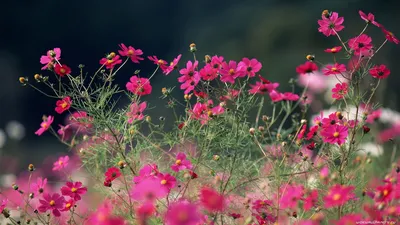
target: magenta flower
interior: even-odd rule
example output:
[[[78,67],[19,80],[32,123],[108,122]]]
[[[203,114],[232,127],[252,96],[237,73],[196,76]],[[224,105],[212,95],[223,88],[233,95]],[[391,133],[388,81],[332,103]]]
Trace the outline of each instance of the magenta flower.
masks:
[[[345,27],[341,24],[344,22],[344,18],[342,17],[338,17],[338,13],[336,12],[332,12],[332,14],[328,17],[327,17],[324,15],[322,15],[322,20],[318,20],[318,24],[321,26],[317,30],[327,36],[335,35],[335,33],[340,31]]]
[[[72,131],[73,130],[69,129],[71,125],[69,124],[65,126],[61,125],[59,125],[60,129],[56,132],[61,136],[61,140],[64,141],[68,140],[71,136],[72,135]]]
[[[103,58],[98,62],[102,65],[106,65],[104,66],[108,69],[112,69],[117,65],[122,63],[122,60],[121,60],[119,55],[117,55],[113,56],[111,59],[105,58]]]
[[[143,60],[145,59],[139,56],[143,55],[143,51],[139,49],[136,49],[131,46],[127,47],[122,43],[118,46],[120,46],[121,50],[118,50],[119,54],[122,56],[126,56],[130,58],[132,62],[136,63],[140,63],[139,60]]]
[[[58,100],[56,103],[56,106],[55,111],[60,114],[61,114],[65,111],[69,109],[72,103],[71,98],[68,96],[64,98],[62,100]]]
[[[150,177],[154,177],[158,175],[159,174],[158,167],[156,164],[149,164],[142,167],[139,172],[139,176],[135,176],[133,180],[134,183],[138,183],[145,179],[146,178]]]
[[[8,202],[8,199],[4,199],[0,201],[0,212],[2,212],[5,208]]]
[[[399,44],[400,42],[400,40],[391,32],[387,30],[382,26],[381,27],[382,31],[385,35],[386,39],[390,42],[397,44]]]
[[[305,75],[310,73],[314,73],[313,72],[318,70],[318,66],[315,63],[308,61],[296,67],[296,72],[301,75]]]
[[[223,82],[234,84],[237,77],[242,77],[246,75],[247,74],[243,71],[239,70],[237,66],[237,62],[230,60],[229,63],[223,62],[219,72],[221,75],[221,76],[220,80]]]
[[[36,182],[31,184],[31,189],[35,194],[39,195],[45,192],[47,182],[47,178],[42,179],[44,178],[39,177]]]
[[[345,95],[346,95],[348,91],[348,87],[347,83],[337,83],[333,89],[332,87],[332,98],[336,99],[337,100],[343,99]]]
[[[340,145],[344,143],[345,142],[348,135],[348,128],[347,126],[337,125],[330,125],[325,127],[322,129],[321,134],[323,137],[323,141],[326,143],[334,144],[336,143]]]
[[[75,201],[81,200],[81,195],[85,194],[87,192],[87,188],[86,187],[82,187],[82,183],[80,182],[74,182],[76,183],[70,182],[66,182],[66,186],[61,187],[61,191],[62,195],[71,197]]]
[[[69,116],[68,121],[68,122],[71,127],[72,128],[77,130],[77,132],[86,132],[91,128],[93,127],[93,117],[91,117],[84,111],[76,111]]]
[[[216,69],[210,64],[206,64],[206,66],[200,70],[199,74],[202,79],[206,81],[211,81],[218,77],[218,69]]]
[[[130,79],[130,83],[129,81],[126,85],[127,90],[133,93],[133,94],[141,96],[150,94],[152,90],[152,85],[151,87],[149,79],[145,78],[140,78],[137,76],[132,76]]]
[[[43,133],[49,129],[54,120],[54,117],[52,116],[47,116],[49,117],[44,117],[43,121],[40,126],[42,127],[38,129],[35,133],[35,134],[39,136],[43,134]]]
[[[349,40],[348,43],[349,47],[354,51],[354,55],[358,56],[359,55],[361,54],[362,55],[368,52],[372,49],[373,46],[371,42],[372,42],[372,38],[365,34],[362,34],[362,35],[355,37]]]
[[[369,70],[370,75],[373,77],[378,79],[382,79],[387,78],[390,74],[391,73],[389,69],[384,65],[375,65],[374,67]]]
[[[130,107],[130,111],[128,113],[127,111],[128,123],[131,124],[136,120],[142,120],[144,117],[143,112],[146,108],[147,107],[147,103],[145,102],[143,102],[139,104],[135,102],[136,103],[132,103]]]
[[[290,92],[286,92],[280,95],[282,95],[282,100],[291,101],[298,101],[300,97],[296,94]]]
[[[169,191],[168,192],[173,188],[175,187],[176,183],[177,182],[175,177],[167,173],[168,174],[165,174],[159,173],[157,176],[158,179],[163,188],[165,188]]]
[[[363,218],[363,215],[361,214],[348,214],[343,216],[333,224],[338,225],[344,225],[359,224],[360,220],[361,222]]]
[[[219,212],[223,211],[225,207],[225,203],[224,196],[220,194],[216,191],[212,189],[207,187],[203,187],[200,191],[200,201],[203,207],[209,211],[210,212]]]
[[[101,204],[95,212],[89,216],[88,220],[86,221],[85,225],[95,225],[93,224],[100,225],[125,225],[125,222],[123,218],[113,216],[112,213],[113,207],[112,209],[112,204],[111,204],[107,201],[105,201],[105,202]]]
[[[333,65],[327,65],[323,70],[323,74],[327,76],[330,75],[343,74],[341,73],[346,72],[346,66],[344,64],[340,64],[336,63]]]
[[[269,92],[269,95],[273,103],[274,102],[278,102],[283,100],[283,95],[279,92],[275,90],[271,90],[273,91]]]
[[[246,76],[247,74],[249,77],[253,77],[257,74],[256,73],[260,71],[262,67],[262,65],[257,59],[253,58],[254,59],[243,58],[241,62],[239,62],[238,66],[238,70],[244,71]],[[242,77],[242,74],[241,76],[238,77]]]
[[[195,120],[200,120],[200,122],[202,125],[207,124],[210,119],[209,115],[208,114],[208,107],[206,103],[202,103],[198,102],[193,106],[193,109],[189,111],[190,115],[190,119],[191,118]]]
[[[54,63],[55,60],[60,60],[61,54],[61,49],[59,48],[54,48],[53,50],[49,50],[46,55],[41,56],[40,61],[41,64],[46,65],[42,67],[42,70],[45,70],[49,68],[49,65],[55,64]]]
[[[323,50],[325,51],[323,52],[332,53],[334,53],[332,54],[340,52],[342,48],[341,46],[335,46],[335,47]]]
[[[177,154],[175,164],[172,165],[171,168],[173,171],[178,172],[185,169],[192,169],[192,165],[190,161],[186,159],[186,154],[182,152],[181,152]]]
[[[69,200],[65,202],[64,210],[63,208],[61,211],[70,211],[71,208],[75,206],[75,201],[73,199],[69,199]]]
[[[362,19],[367,23],[372,24],[378,27],[382,26],[377,22],[375,21],[375,17],[372,13],[368,13],[368,15],[366,15],[363,11],[359,10],[359,14],[361,18]]]
[[[248,85],[252,88],[249,91],[249,93],[254,94],[265,94],[269,93],[274,90],[279,86],[279,83],[273,83],[259,75],[261,82],[256,81],[256,83],[255,85],[251,84]]]
[[[173,70],[177,69],[177,66],[180,60],[182,55],[180,53],[170,64],[167,69],[166,69],[162,72],[166,75],[169,75],[169,72],[170,74]]]
[[[305,211],[307,211],[311,209],[311,208],[315,206],[318,201],[318,190],[311,190],[313,191],[309,192],[306,198],[304,198],[304,204],[303,206]]]
[[[163,188],[161,182],[157,179],[151,178],[153,177],[148,177],[135,185],[131,191],[130,196],[135,200],[143,202],[153,202],[162,198],[166,197],[169,191],[167,189]]]
[[[288,185],[283,185],[280,190],[281,194],[279,197],[280,198],[279,203],[280,201],[280,207],[283,209],[289,208],[293,209],[297,207],[298,201],[303,198],[304,192],[304,186],[302,185],[292,185],[286,184]]]
[[[222,66],[222,65],[224,62],[224,57],[222,56],[218,56],[216,55],[212,57],[211,60],[210,64],[208,65],[211,65],[212,68],[217,70],[218,72],[219,70]]]
[[[55,162],[54,162],[52,171],[58,171],[63,169],[67,167],[69,159],[68,155],[63,157],[59,157],[59,159]]]
[[[199,82],[201,78],[199,74],[196,70],[196,69],[198,65],[198,61],[196,61],[193,63],[190,61],[188,61],[186,65],[186,68],[181,69],[179,72],[182,76],[179,77],[178,80],[181,84],[180,88],[186,91],[183,93],[187,94],[194,90],[195,87]]]
[[[60,217],[61,215],[60,210],[62,210],[64,209],[65,201],[66,203],[65,198],[57,193],[55,193],[52,195],[45,193],[43,196],[44,199],[39,199],[40,204],[41,204],[38,209],[39,211],[44,213],[45,212],[49,210],[51,210],[53,215],[57,217]]]
[[[336,184],[329,189],[328,193],[324,198],[324,206],[325,208],[329,208],[343,205],[350,200],[354,198],[355,198],[355,196],[353,192],[355,188],[354,186],[347,186]]]
[[[166,213],[165,218],[166,225],[196,225],[200,224],[202,220],[201,215],[196,204],[193,204],[185,200],[179,200],[179,201],[171,203],[168,208]]]
[[[108,169],[105,173],[106,180],[112,181],[121,176],[122,173],[121,173],[120,169],[119,169],[115,167],[112,167]]]
[[[164,73],[166,72],[168,68],[167,63],[166,61],[162,59],[158,59],[157,56],[148,56],[148,58],[149,60],[154,62],[154,64],[158,65]]]

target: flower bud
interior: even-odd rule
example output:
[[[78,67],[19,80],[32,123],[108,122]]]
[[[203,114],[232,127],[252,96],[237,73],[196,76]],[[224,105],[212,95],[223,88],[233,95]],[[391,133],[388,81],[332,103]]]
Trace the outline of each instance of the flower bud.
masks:
[[[35,170],[35,168],[33,164],[29,164],[28,166],[28,170],[31,172]]]
[[[27,83],[28,81],[28,78],[26,77],[19,77],[19,81],[24,87]]]
[[[209,55],[205,55],[205,63],[210,63],[211,61],[211,57]]]
[[[187,101],[191,99],[192,95],[193,94],[187,95],[189,94],[185,94],[184,97],[185,100]]]
[[[307,120],[306,119],[302,119],[301,122],[301,124],[306,124],[307,122]]]
[[[9,210],[5,208],[5,210],[4,208],[2,212],[1,212],[4,216],[5,218],[9,218],[10,216],[10,211]]]
[[[250,128],[249,131],[250,134],[253,135],[255,134],[255,128]]]
[[[119,168],[122,169],[126,167],[126,163],[123,161],[119,161],[118,164]]]
[[[209,173],[210,175],[215,176],[215,171],[214,170],[210,170]]]
[[[287,142],[281,142],[281,146],[284,147],[287,145]]]
[[[265,127],[263,126],[259,126],[258,129],[260,132],[264,132],[265,131]]]
[[[146,122],[151,122],[151,116],[146,116],[145,119]]]
[[[323,10],[322,12],[322,16],[326,16],[324,17],[329,18],[330,12],[329,14],[329,10]]]
[[[167,88],[163,87],[161,91],[163,95],[167,95],[168,93],[168,92]]]
[[[363,128],[363,133],[365,134],[369,133],[370,129],[368,126],[365,125],[361,128]]]
[[[213,159],[214,161],[218,161],[220,158],[220,156],[218,155],[213,155]]]
[[[110,60],[116,56],[117,55],[113,52],[112,52],[108,54],[107,59]]]
[[[197,44],[194,43],[190,44],[189,48],[190,46],[190,52],[196,52],[197,50],[196,45]]]
[[[265,115],[263,115],[262,118],[263,121],[266,122],[269,120],[269,117]]]
[[[312,61],[315,59],[315,55],[307,55],[306,58],[307,60]]]
[[[37,82],[40,82],[42,80],[42,76],[40,74],[36,74],[35,73],[34,78]]]
[[[129,134],[132,135],[135,133],[135,128],[134,130],[133,128],[129,130]]]
[[[369,164],[372,163],[372,159],[370,158],[368,158],[366,162]]]

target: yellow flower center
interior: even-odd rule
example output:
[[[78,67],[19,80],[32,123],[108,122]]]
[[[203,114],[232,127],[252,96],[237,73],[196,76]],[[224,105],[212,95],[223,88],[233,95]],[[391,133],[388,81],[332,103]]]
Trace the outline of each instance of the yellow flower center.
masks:
[[[177,216],[178,216],[178,220],[181,222],[184,222],[188,220],[188,218],[189,218],[187,213],[183,212],[179,212]]]
[[[71,203],[67,203],[65,207],[68,208],[70,208],[72,206]]]
[[[337,50],[337,48],[333,48],[332,47],[331,52],[336,52]]]
[[[72,189],[71,187],[71,192],[75,193],[75,191],[76,193],[78,189],[74,187]]]
[[[334,194],[333,199],[335,201],[339,200],[341,197],[341,195],[337,193],[338,194]]]
[[[230,69],[229,72],[230,75],[232,75],[236,72],[235,71],[234,69]]]
[[[180,165],[182,162],[182,161],[178,159],[177,161],[176,159],[176,165]]]
[[[386,196],[390,193],[389,192],[386,188],[383,192],[383,196],[387,197]]]
[[[111,59],[109,60],[107,60],[107,64],[111,64],[115,61]]]
[[[44,127],[45,129],[48,128],[48,124],[47,123],[44,123],[41,125],[43,129]]]
[[[66,72],[64,68],[61,68],[60,71],[61,73],[65,73]]]
[[[128,49],[128,55],[133,55],[134,53],[134,51],[130,49],[129,51]]]
[[[339,137],[340,133],[339,135],[339,132],[334,132],[333,136],[336,138]]]
[[[158,65],[164,64],[164,60],[160,59],[160,61],[159,59],[157,63],[160,64]]]
[[[68,103],[64,101],[61,105],[62,108],[66,108],[68,105]]]
[[[162,181],[161,179],[161,184],[164,185],[168,182],[164,179]]]
[[[98,221],[100,222],[104,222],[106,219],[107,218],[105,214],[103,213],[99,213],[97,216]]]
[[[334,72],[338,70],[336,67],[332,67],[331,70],[332,71]]]
[[[59,165],[63,165],[63,161],[60,160],[58,163]]]
[[[55,201],[53,200],[52,200],[49,202],[50,206],[54,206],[55,205]]]

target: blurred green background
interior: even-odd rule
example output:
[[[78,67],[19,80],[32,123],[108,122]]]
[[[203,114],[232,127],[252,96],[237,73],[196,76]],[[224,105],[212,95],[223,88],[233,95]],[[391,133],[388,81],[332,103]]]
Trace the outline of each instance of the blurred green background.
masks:
[[[1,149],[0,173],[18,170],[28,163],[40,164],[46,155],[68,151],[48,133],[40,137],[34,135],[40,124],[42,115],[54,114],[55,99],[48,99],[30,88],[22,87],[18,82],[18,77],[25,76],[32,78],[35,73],[51,74],[40,70],[39,58],[48,50],[59,46],[62,50],[62,61],[71,67],[77,73],[79,64],[85,64],[86,72],[95,72],[99,66],[98,61],[108,52],[117,51],[119,42],[144,50],[144,56],[155,55],[169,61],[179,54],[184,54],[180,65],[193,58],[188,49],[189,43],[196,42],[198,50],[197,55],[202,61],[205,54],[223,56],[227,59],[239,60],[244,57],[257,58],[263,63],[262,75],[271,80],[282,83],[280,90],[284,91],[288,86],[287,81],[296,76],[295,67],[304,62],[306,54],[315,54],[321,62],[331,63],[330,55],[323,53],[323,49],[339,45],[337,39],[332,36],[327,38],[317,31],[318,27],[317,21],[324,9],[335,11],[345,18],[344,24],[345,29],[339,33],[346,40],[355,36],[361,31],[365,24],[358,15],[358,10],[375,13],[376,20],[396,35],[400,36],[400,26],[399,1],[367,0],[321,0],[297,1],[293,0],[215,1],[138,1],[130,0],[108,1],[103,0],[37,1],[16,0],[3,2],[0,17],[0,140],[4,135],[6,140]],[[400,47],[390,42],[375,59],[376,63],[388,65],[392,73],[382,86],[380,95],[383,106],[398,110],[400,105],[398,85],[400,69],[397,65]],[[146,99],[154,106],[163,109],[165,103],[158,98],[162,87],[178,86],[176,72],[167,77],[161,75],[155,76],[152,82],[154,94]],[[116,80],[123,87],[136,69],[142,69],[141,77],[151,73],[155,66],[147,60],[139,65],[130,65],[123,69]],[[367,33],[372,36],[375,45],[380,45],[385,39],[380,29],[371,26]],[[153,110],[150,114],[157,118],[164,115],[162,110]],[[63,123],[64,116],[56,115],[55,126]],[[9,155],[16,156],[20,161],[19,165],[9,160]]]

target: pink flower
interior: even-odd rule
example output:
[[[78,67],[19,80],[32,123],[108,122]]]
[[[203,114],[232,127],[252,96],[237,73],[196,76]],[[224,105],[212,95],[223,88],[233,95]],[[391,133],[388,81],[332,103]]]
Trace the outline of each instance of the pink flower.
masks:
[[[375,18],[373,14],[372,13],[368,13],[368,15],[366,15],[363,11],[359,10],[359,14],[361,18],[362,19],[367,23],[371,23],[376,26],[378,27],[382,26],[380,24],[375,21]]]
[[[49,117],[44,117],[44,119],[40,126],[42,127],[38,129],[35,133],[35,134],[39,136],[43,134],[43,133],[49,129],[54,120],[54,117],[52,116],[47,116]]]
[[[224,61],[224,57],[222,56],[218,56],[216,55],[212,57],[211,60],[210,64],[209,64],[212,68],[217,70],[218,72],[221,67]]]
[[[279,203],[280,201],[280,207],[283,209],[289,208],[293,209],[297,207],[298,201],[303,198],[304,192],[304,186],[302,185],[292,185],[286,184],[288,185],[283,185],[280,190],[281,194],[279,197],[280,198]]]
[[[342,216],[339,220],[334,223],[336,225],[345,225],[358,224],[358,222],[362,221],[362,214],[349,214]]]
[[[73,199],[69,199],[69,200],[65,202],[64,210],[63,208],[61,211],[70,211],[71,208],[75,206],[75,201]]]
[[[100,225],[125,225],[125,222],[123,218],[113,216],[112,213],[113,207],[112,209],[112,204],[106,201],[101,205],[98,208],[93,214],[91,214],[85,224],[86,225],[95,225],[93,224]]]
[[[185,169],[192,169],[192,165],[190,161],[186,159],[186,154],[182,152],[181,152],[177,154],[175,164],[172,165],[171,168],[173,171],[178,172]]]
[[[61,187],[61,191],[62,195],[71,197],[75,201],[81,200],[81,195],[85,194],[87,192],[87,188],[86,187],[82,187],[82,183],[80,182],[66,182],[66,186]]]
[[[320,172],[320,176],[319,174],[321,180],[326,180],[328,178],[329,174],[329,167],[326,166],[322,168]]]
[[[379,79],[383,79],[388,77],[390,74],[390,70],[384,65],[375,65],[374,67],[369,70],[370,75],[375,78]]]
[[[222,63],[222,66],[219,72],[222,75],[220,79],[223,82],[225,82],[233,84],[235,83],[235,79],[238,77],[243,77],[247,74],[243,71],[239,70],[237,66],[237,62],[231,60],[230,59],[229,64],[225,62]]]
[[[187,94],[194,90],[195,87],[199,82],[201,78],[199,74],[196,70],[196,69],[198,65],[198,61],[196,61],[193,63],[190,61],[188,61],[186,65],[186,68],[181,69],[179,72],[182,76],[179,77],[178,80],[181,84],[180,88],[186,91],[183,93]]]
[[[54,64],[55,59],[56,60],[60,60],[61,53],[61,49],[59,48],[54,48],[53,50],[49,50],[46,55],[41,56],[40,61],[41,64],[46,65],[42,67],[42,70],[45,70],[50,67],[48,66]]]
[[[223,195],[219,194],[219,193],[212,189],[207,187],[203,187],[200,192],[200,201],[204,208],[211,212],[220,212],[224,210],[225,206],[225,201]]]
[[[176,202],[171,203],[166,212],[165,219],[166,225],[197,225],[201,223],[202,219],[201,220],[201,215],[196,204],[193,204],[185,200],[180,200]]]
[[[115,167],[112,167],[108,169],[105,173],[106,180],[108,180],[112,181],[121,176],[121,173],[120,169],[119,169]]]
[[[166,174],[159,173],[157,176],[158,179],[163,188],[165,188],[169,191],[173,188],[175,187],[176,183],[176,178],[168,173]]]
[[[8,199],[4,199],[0,201],[1,205],[0,203],[0,212],[2,212],[5,208],[8,202]]]
[[[57,193],[55,193],[52,195],[46,193],[43,196],[44,199],[40,199],[39,201],[41,205],[39,206],[38,210],[43,213],[49,210],[51,210],[53,215],[57,217],[60,217],[61,215],[60,210],[64,209],[65,202],[65,198]]]
[[[141,96],[150,94],[152,90],[152,85],[151,87],[149,79],[145,78],[140,78],[137,76],[132,76],[130,79],[130,83],[129,81],[126,85],[127,90],[133,93],[133,94]]]
[[[311,208],[315,206],[318,201],[318,190],[312,190],[304,200],[304,204],[303,206],[305,211],[309,211]]]
[[[273,103],[274,102],[278,102],[283,100],[283,98],[282,94],[275,90],[271,90],[273,91],[269,92],[269,95]]]
[[[323,74],[327,76],[330,75],[340,74],[346,71],[346,66],[344,64],[340,64],[336,63],[333,65],[327,65],[323,70]]]
[[[296,72],[301,75],[305,75],[310,73],[314,73],[313,72],[318,70],[318,66],[315,63],[308,61],[296,67]]]
[[[342,48],[341,46],[336,46],[332,48],[325,49],[324,52],[330,53],[334,53],[332,54],[340,52]]]
[[[139,60],[143,60],[145,59],[139,56],[143,55],[143,51],[139,49],[136,49],[131,46],[127,47],[122,43],[118,46],[120,46],[121,50],[118,50],[119,54],[122,56],[126,56],[130,58],[132,62],[136,63],[140,63]]]
[[[369,112],[368,113],[367,117],[366,122],[372,124],[378,120],[381,116],[382,112],[382,109],[377,109],[377,110]]]
[[[207,105],[208,104],[204,103],[197,102],[194,106],[192,110],[189,111],[190,115],[190,117],[194,119],[195,120],[200,120],[200,122],[202,125],[207,124],[208,120],[210,120],[210,118],[208,114],[209,110]]]
[[[71,98],[68,96],[64,98],[62,100],[58,100],[56,103],[56,106],[55,111],[60,114],[61,114],[65,111],[69,109],[72,103]]]
[[[218,69],[216,69],[210,64],[206,64],[206,66],[199,71],[199,74],[202,79],[206,81],[211,81],[218,77]]]
[[[330,125],[326,127],[321,131],[321,135],[323,136],[323,141],[326,143],[334,144],[336,143],[340,145],[344,143],[345,142],[348,135],[348,128],[347,126],[335,125]]]
[[[56,63],[54,67],[54,72],[60,76],[61,77],[65,77],[63,76],[67,75],[71,73],[71,68],[66,65],[61,65],[57,63]]]
[[[111,58],[103,58],[98,62],[102,65],[105,65],[107,69],[112,69],[117,65],[122,63],[122,60],[121,60],[119,55],[116,55]]]
[[[139,172],[139,176],[135,176],[133,180],[135,182],[133,183],[138,183],[145,179],[145,178],[150,177],[155,177],[159,174],[158,167],[156,164],[150,164],[143,166],[143,168],[141,168]]]
[[[381,27],[382,31],[385,35],[386,39],[390,42],[397,44],[399,44],[400,42],[400,40],[391,32],[387,30],[382,26]]]
[[[296,94],[290,92],[286,92],[282,94],[282,100],[291,101],[297,101],[299,100],[299,96]]]
[[[372,43],[371,45],[372,39],[368,35],[364,34],[361,35],[356,37],[355,37],[349,40],[348,43],[349,47],[354,51],[354,55],[358,56],[364,52],[367,52],[371,50],[372,48]]]
[[[147,219],[153,215],[156,211],[156,209],[153,203],[148,202],[139,206],[135,211],[137,218],[139,224],[142,225],[146,225],[147,223]]]
[[[42,179],[44,178],[39,177],[36,182],[31,184],[31,189],[35,194],[39,195],[45,192],[47,181],[47,178]]]
[[[76,111],[69,116],[68,121],[69,125],[74,129],[77,129],[77,132],[87,132],[93,126],[92,121],[93,123],[93,118],[88,115],[87,112],[81,111]]]
[[[260,71],[262,67],[262,65],[257,59],[253,58],[254,59],[243,58],[241,62],[239,62],[238,67],[237,69],[243,71],[250,77],[254,77],[256,74],[256,73]],[[240,77],[242,77],[241,75]]]
[[[168,64],[165,60],[161,59],[158,59],[157,56],[148,56],[148,58],[149,60],[154,62],[154,64],[158,65],[164,73],[168,70],[168,68],[167,64]]]
[[[330,208],[343,205],[350,200],[354,198],[355,198],[355,196],[353,192],[355,188],[354,186],[347,186],[336,184],[329,189],[328,193],[324,198],[324,207],[326,208]]]
[[[299,76],[298,79],[298,83],[303,87],[304,87],[308,86],[308,90],[309,90],[313,93],[320,93],[324,91],[327,86],[327,77],[322,75],[322,73],[316,72],[315,72],[311,74],[307,74],[307,76]]]
[[[67,167],[69,159],[68,155],[63,157],[59,157],[59,159],[55,162],[54,162],[52,171],[58,171]]]
[[[376,189],[374,200],[377,202],[383,202],[387,203],[394,199],[396,190],[394,188],[392,183],[386,183],[386,184],[382,186],[378,186]]]
[[[163,188],[161,183],[158,179],[154,179],[150,177],[149,177],[136,184],[135,185],[131,191],[130,196],[135,200],[143,202],[153,202],[157,200],[159,200],[163,198],[168,195],[168,190],[164,188]]]
[[[327,17],[324,15],[322,15],[322,20],[318,20],[318,24],[321,26],[317,30],[327,36],[335,35],[335,33],[340,31],[345,27],[341,24],[344,22],[344,18],[342,17],[338,17],[338,13],[336,12],[332,12],[332,14],[328,17]]]
[[[132,103],[130,107],[130,110],[131,111],[127,112],[128,119],[128,123],[131,124],[136,120],[142,120],[144,117],[143,112],[146,108],[147,107],[147,103],[145,102],[143,102],[139,104],[135,102],[136,103]]]
[[[60,129],[56,132],[61,136],[61,140],[64,141],[68,140],[71,136],[72,135],[72,131],[73,130],[69,129],[71,125],[69,124],[65,126],[61,125],[59,125]]]
[[[261,82],[259,82],[257,81],[255,85],[251,84],[250,83],[251,90],[250,88],[249,93],[254,94],[266,94],[276,89],[279,85],[279,83],[272,83],[268,80],[259,75]]]
[[[170,74],[173,70],[177,69],[178,62],[180,61],[182,55],[180,53],[170,64],[167,69],[166,69],[163,71],[165,75],[169,75],[169,72]]]
[[[337,83],[333,89],[332,87],[332,98],[336,99],[337,100],[343,99],[345,95],[346,95],[348,91],[348,87],[347,83]]]
[[[320,126],[316,125],[311,127],[310,127],[309,131],[306,136],[306,140],[310,140],[317,134],[319,127]]]

